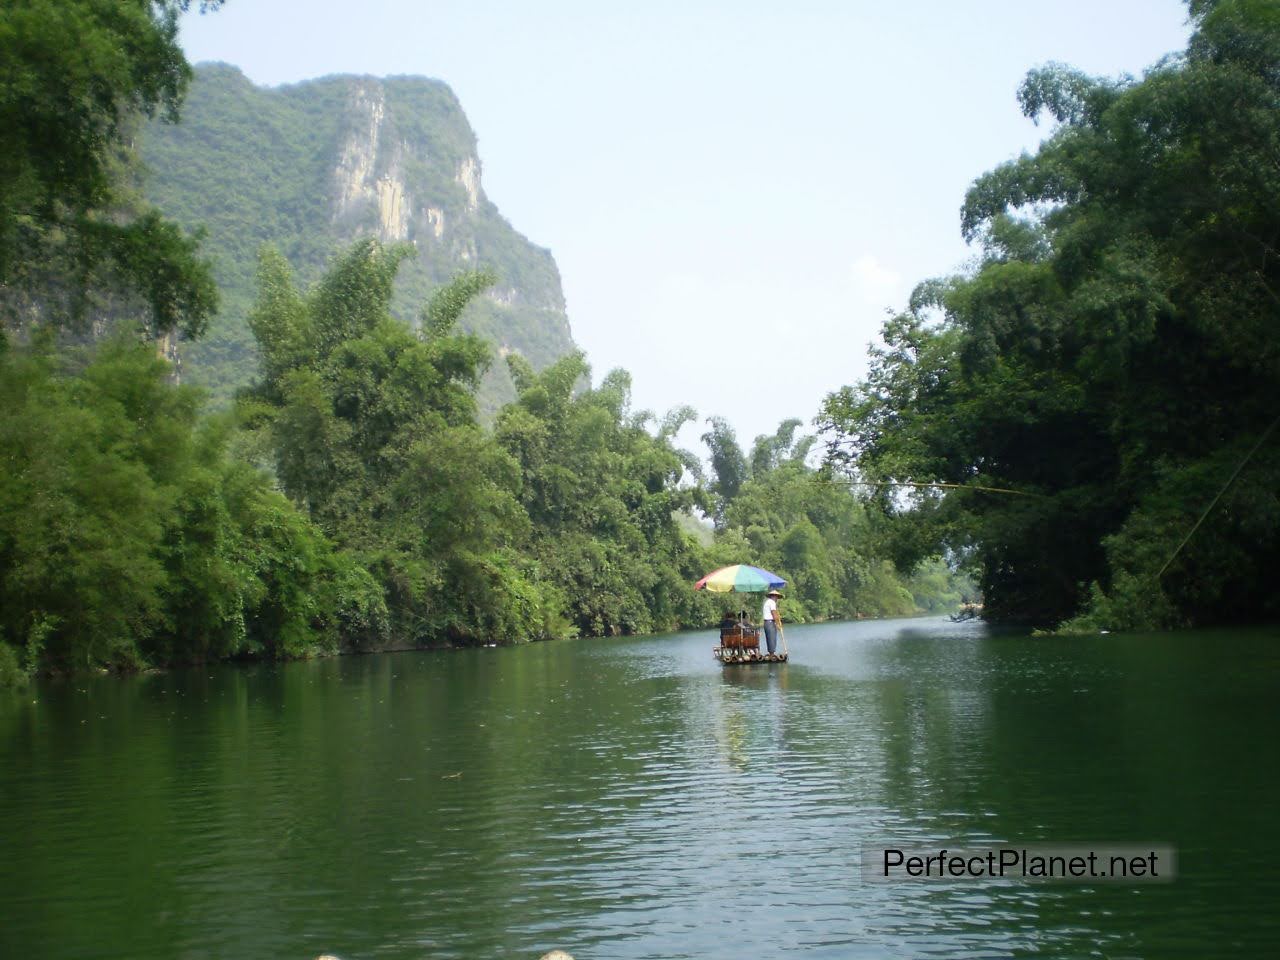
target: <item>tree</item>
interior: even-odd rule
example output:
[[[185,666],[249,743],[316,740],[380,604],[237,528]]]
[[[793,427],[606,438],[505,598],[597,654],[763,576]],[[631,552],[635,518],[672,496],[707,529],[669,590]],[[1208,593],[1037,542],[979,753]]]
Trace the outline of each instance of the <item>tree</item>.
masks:
[[[919,527],[922,518],[953,546],[975,545],[988,614],[1051,625],[1089,606],[1110,624],[1155,626],[1273,615],[1277,608],[1265,574],[1280,557],[1280,517],[1274,492],[1278,457],[1263,446],[1223,497],[1216,516],[1180,554],[1178,543],[1276,418],[1271,399],[1280,387],[1280,179],[1272,159],[1280,145],[1280,31],[1273,5],[1237,0],[1191,4],[1196,30],[1184,56],[1165,59],[1139,81],[1102,81],[1056,65],[1030,72],[1018,96],[1029,118],[1047,114],[1057,126],[1034,156],[1022,156],[979,178],[966,196],[961,218],[965,236],[982,244],[982,261],[970,275],[921,286],[905,313],[890,322],[866,383],[828,398],[822,419],[833,440],[832,462],[853,465],[864,480],[946,481],[969,489],[952,493],[916,490],[907,524]],[[888,513],[903,514],[900,496],[881,500]]]
[[[556,618],[558,598],[546,595],[517,546],[527,536],[528,519],[517,498],[522,478],[516,462],[476,422],[475,388],[489,361],[488,347],[476,336],[457,333],[455,323],[468,302],[494,281],[487,273],[466,273],[439,289],[424,308],[418,333],[389,314],[394,276],[407,250],[366,239],[335,260],[317,286],[304,296],[295,289],[286,262],[270,250],[262,254],[259,301],[250,319],[263,359],[263,380],[241,399],[242,414],[266,435],[282,489],[358,565],[371,571],[384,594],[392,640],[415,643],[530,639]]]
[[[685,408],[669,414],[655,437],[644,429],[649,414],[630,411],[630,376],[623,370],[610,371],[596,389],[574,390],[588,376],[590,371],[581,355],[574,353],[536,375],[518,354],[507,357],[520,396],[500,414],[495,430],[499,444],[521,465],[521,498],[532,525],[529,552],[537,559],[540,572],[566,600],[566,614],[578,632],[592,635],[645,632],[703,620],[707,615],[688,587],[701,573],[702,555],[676,519],[693,504],[695,492],[679,485],[684,469],[681,455],[671,446],[671,437],[693,414]]]
[[[381,616],[367,575],[335,558],[327,539],[273,490],[265,474],[229,457],[230,424],[198,418],[199,394],[167,382],[167,366],[133,335],[123,332],[94,348],[87,358],[51,350],[48,335],[38,338],[33,350],[0,352],[0,456],[8,467],[0,475],[0,643],[23,651],[24,666],[63,669],[181,663],[238,655],[297,656],[336,646],[338,633]]]
[[[750,476],[750,466],[739,445],[731,425],[722,417],[708,418],[709,430],[700,437],[710,450],[710,462],[714,479],[710,486],[714,507],[713,513],[718,526],[723,522],[726,510]]]
[[[744,552],[751,560],[788,578],[788,618],[801,621],[863,615],[884,616],[911,614],[916,609],[898,574],[878,558],[881,544],[865,508],[847,487],[804,463],[814,437],[795,435],[801,422],[791,419],[782,422],[774,434],[757,436],[753,447],[755,468],[726,510],[720,537],[721,543],[745,543],[746,549],[730,562],[742,562]]]
[[[761,477],[778,466],[786,458],[804,460],[815,438],[805,436],[797,440],[794,434],[803,422],[798,418],[789,418],[780,424],[774,435],[759,435],[753,443],[751,461],[751,476]]]
[[[58,323],[83,318],[91,308],[109,312],[138,300],[149,309],[153,331],[198,335],[216,308],[217,296],[209,265],[197,257],[198,242],[132,196],[129,183],[137,175],[129,141],[140,119],[160,115],[174,121],[191,73],[177,41],[178,17],[191,0],[17,0],[0,8],[0,48],[6,52],[0,71],[0,310],[7,325],[23,326],[34,321]],[[222,0],[204,0],[201,10],[216,8]]]

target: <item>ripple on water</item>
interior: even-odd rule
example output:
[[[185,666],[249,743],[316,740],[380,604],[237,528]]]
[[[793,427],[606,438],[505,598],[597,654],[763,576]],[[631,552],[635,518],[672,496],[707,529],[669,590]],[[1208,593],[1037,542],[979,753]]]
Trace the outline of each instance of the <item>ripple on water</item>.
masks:
[[[1111,638],[1068,645],[988,638],[980,625],[914,621],[792,628],[790,664],[727,672],[710,660],[711,634],[541,645],[523,649],[377,657],[165,676],[162,683],[115,681],[40,691],[38,706],[0,706],[0,819],[19,828],[0,832],[1,954],[53,957],[292,956],[331,951],[348,958],[532,956],[559,945],[580,956],[737,958],[745,952],[833,957],[1268,956],[1280,942],[1274,915],[1280,842],[1269,812],[1278,774],[1253,747],[1276,741],[1274,637],[1238,632],[1228,637]],[[864,882],[858,872],[864,846],[1034,841],[1165,839],[1181,847],[1183,879],[1163,887]],[[1205,648],[1230,643],[1235,662],[1228,686],[1217,687]]]

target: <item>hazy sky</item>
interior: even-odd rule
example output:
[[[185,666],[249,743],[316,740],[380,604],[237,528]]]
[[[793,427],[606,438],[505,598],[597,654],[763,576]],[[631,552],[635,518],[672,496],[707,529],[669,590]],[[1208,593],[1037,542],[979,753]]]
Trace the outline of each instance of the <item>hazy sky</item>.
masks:
[[[1184,45],[1189,30],[1181,0],[830,0],[608,3],[604,0],[522,3],[491,0],[230,0],[217,14],[186,17],[181,38],[191,61],[220,60],[239,66],[256,84],[277,85],[337,73],[425,75],[442,79],[455,90],[479,139],[484,190],[518,231],[551,250],[561,271],[574,336],[592,363],[595,381],[616,365],[633,373],[633,406],[662,412],[682,402],[731,420],[743,445],[790,415],[812,420],[825,394],[862,376],[887,307],[900,307],[915,282],[955,271],[972,255],[959,236],[958,209],[973,178],[1036,144],[1046,131],[1020,116],[1014,94],[1027,68],[1058,60],[1097,75],[1135,74]],[[694,447],[701,429],[687,428],[680,440]]]

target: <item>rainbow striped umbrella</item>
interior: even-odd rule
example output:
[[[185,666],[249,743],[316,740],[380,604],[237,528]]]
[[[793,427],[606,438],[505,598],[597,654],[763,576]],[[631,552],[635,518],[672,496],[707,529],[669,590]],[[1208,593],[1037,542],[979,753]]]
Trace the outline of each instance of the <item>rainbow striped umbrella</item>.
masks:
[[[711,592],[760,592],[785,586],[787,581],[773,573],[758,567],[742,564],[736,564],[713,571],[702,578],[695,584],[695,589],[705,589]]]

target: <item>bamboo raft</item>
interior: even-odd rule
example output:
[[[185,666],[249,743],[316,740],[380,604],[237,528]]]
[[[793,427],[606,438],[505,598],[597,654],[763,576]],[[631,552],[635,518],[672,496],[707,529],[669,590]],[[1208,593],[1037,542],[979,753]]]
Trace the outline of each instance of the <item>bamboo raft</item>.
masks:
[[[786,662],[788,658],[786,653],[769,653],[760,651],[760,629],[746,623],[740,623],[722,627],[720,633],[720,646],[713,648],[713,656],[725,665],[736,664],[777,663]]]

